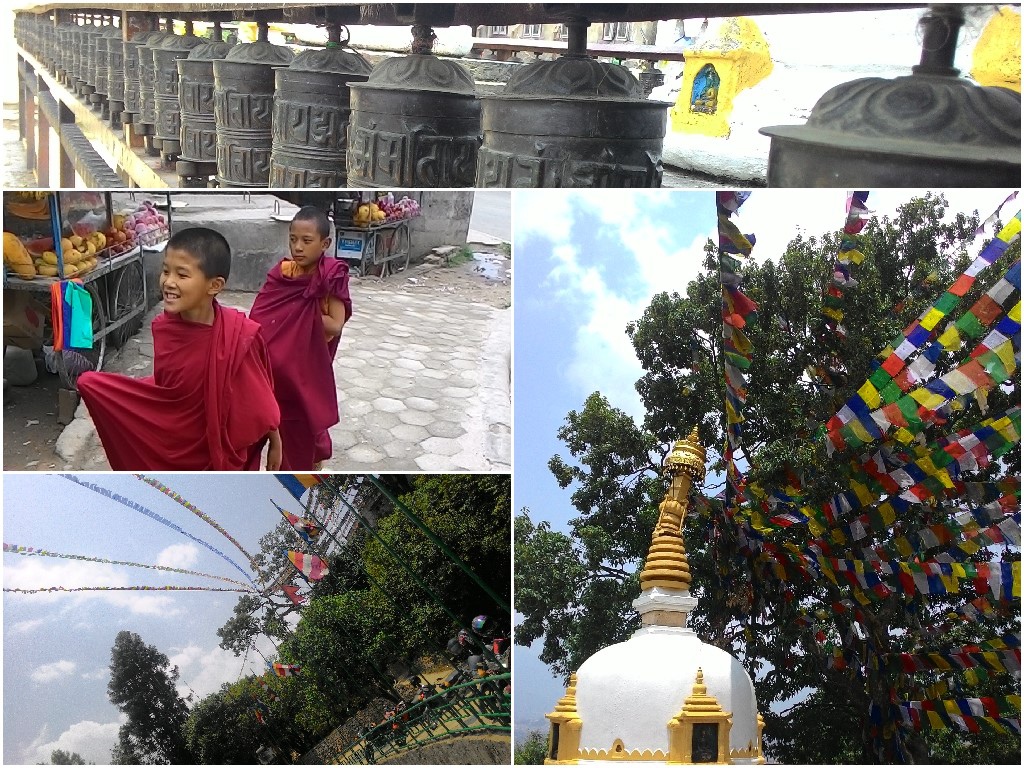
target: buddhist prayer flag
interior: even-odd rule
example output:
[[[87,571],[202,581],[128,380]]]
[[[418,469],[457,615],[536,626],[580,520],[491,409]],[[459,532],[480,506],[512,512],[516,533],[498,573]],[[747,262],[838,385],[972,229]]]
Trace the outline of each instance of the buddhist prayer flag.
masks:
[[[275,476],[285,489],[298,501],[300,501],[304,493],[311,488],[321,482],[324,476],[315,474],[276,474]]]
[[[282,592],[296,605],[301,605],[306,601],[306,597],[299,594],[299,587],[292,585],[285,585],[281,587]]]
[[[294,566],[308,578],[313,581],[318,581],[327,575],[329,571],[327,564],[320,558],[315,555],[294,551],[288,551],[287,556]]]
[[[274,502],[272,502],[285,519],[290,523],[300,537],[308,544],[312,545],[315,539],[319,537],[320,533],[319,527],[309,519],[303,518],[286,511]]]
[[[280,677],[289,677],[298,675],[301,670],[301,665],[279,663],[275,662],[272,666],[275,674]]]

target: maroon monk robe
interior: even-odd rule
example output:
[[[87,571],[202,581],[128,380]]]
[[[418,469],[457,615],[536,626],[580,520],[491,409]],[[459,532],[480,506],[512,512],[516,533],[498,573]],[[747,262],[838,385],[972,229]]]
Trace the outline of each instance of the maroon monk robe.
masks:
[[[347,318],[351,316],[352,306],[348,288],[348,266],[345,261],[323,256],[312,274],[293,277],[282,275],[282,262],[272,268],[250,311],[250,318],[261,324],[272,364],[276,395],[281,409],[282,471],[309,471],[332,454],[332,445],[328,429],[339,421],[335,379],[332,365],[340,337],[326,341],[322,318],[324,299],[334,296],[344,303]]]
[[[221,470],[259,470],[261,451],[268,433],[279,426],[280,412],[275,398],[268,354],[258,326],[242,313],[214,302],[215,318],[213,325],[185,321],[172,312],[157,316],[152,323],[154,354],[153,376],[137,379],[119,374],[90,372],[81,375],[76,385],[91,414],[113,471]]]

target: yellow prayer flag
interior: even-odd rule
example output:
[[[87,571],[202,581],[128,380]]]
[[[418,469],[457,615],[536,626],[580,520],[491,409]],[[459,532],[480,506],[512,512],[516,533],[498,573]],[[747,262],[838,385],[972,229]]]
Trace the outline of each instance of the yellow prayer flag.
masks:
[[[878,511],[884,523],[888,527],[894,524],[896,517],[896,513],[890,502],[885,502],[878,507]]]
[[[862,443],[871,443],[874,439],[859,420],[855,417],[846,425]]]
[[[916,389],[909,393],[911,398],[915,400],[920,405],[929,410],[935,410],[945,403],[947,399],[922,387]]]
[[[1010,243],[1016,235],[1020,233],[1021,229],[1021,220],[1018,216],[1009,221],[997,235],[997,237],[1005,242]]]
[[[920,325],[927,330],[931,331],[941,320],[945,316],[942,312],[933,307],[929,309],[929,310],[921,320]]]
[[[946,469],[942,469],[935,473],[934,477],[939,480],[945,488],[950,489],[955,488],[954,484],[949,475],[948,471]]]
[[[834,309],[826,306],[821,307],[821,313],[839,322],[843,320],[844,315],[842,311],[838,309]]]
[[[1012,597],[1021,597],[1021,564],[1019,560],[1012,563],[1011,567],[1012,577]]]
[[[1022,302],[1018,301],[1008,314],[1010,318],[1019,323],[1020,323],[1021,319],[1021,303]]]
[[[875,498],[867,486],[854,480],[851,480],[850,485],[860,502],[865,505],[870,504]]]
[[[893,436],[898,442],[904,445],[910,444],[915,438],[914,434],[905,428],[899,427]]]
[[[999,345],[993,350],[1003,364],[1007,372],[1012,374],[1016,369],[1016,364],[1012,342],[1009,340]]]
[[[865,381],[858,391],[858,394],[867,405],[867,406],[873,410],[881,407],[881,399],[877,390],[870,381]]]
[[[924,710],[931,728],[939,730],[947,728],[945,724],[937,712],[929,710]]]
[[[865,257],[863,253],[855,249],[853,250],[846,251],[841,254],[847,258],[856,265],[858,265],[862,263]]]
[[[912,556],[915,552],[914,548],[910,545],[909,540],[905,537],[902,536],[897,538],[894,542],[897,550],[903,557],[908,558]]]
[[[942,345],[944,350],[952,351],[960,348],[961,340],[957,328],[951,324],[945,330],[938,338],[938,342]]]

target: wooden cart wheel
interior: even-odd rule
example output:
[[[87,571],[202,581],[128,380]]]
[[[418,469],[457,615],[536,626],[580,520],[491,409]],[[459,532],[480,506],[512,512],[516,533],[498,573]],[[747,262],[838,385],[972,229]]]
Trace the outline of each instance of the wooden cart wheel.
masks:
[[[93,303],[93,329],[94,343],[92,349],[76,348],[67,348],[56,354],[58,372],[64,385],[69,388],[74,389],[79,374],[89,370],[101,371],[104,362],[107,342],[105,333],[107,318],[102,299],[94,283],[90,283],[85,286],[91,295]]]
[[[141,261],[133,261],[120,270],[110,305],[111,324],[129,315],[138,308],[144,306],[146,301],[144,283],[143,266]],[[121,348],[142,326],[145,313],[140,313],[111,333],[111,340],[115,348]]]

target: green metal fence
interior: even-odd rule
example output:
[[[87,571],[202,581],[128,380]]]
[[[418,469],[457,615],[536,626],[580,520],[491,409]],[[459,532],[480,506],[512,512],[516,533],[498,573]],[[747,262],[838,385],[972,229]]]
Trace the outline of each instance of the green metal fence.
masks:
[[[380,724],[343,749],[333,764],[350,765],[377,763],[404,752],[458,736],[484,733],[511,734],[511,694],[507,692],[511,677],[510,672],[472,680],[453,686],[411,706]]]

